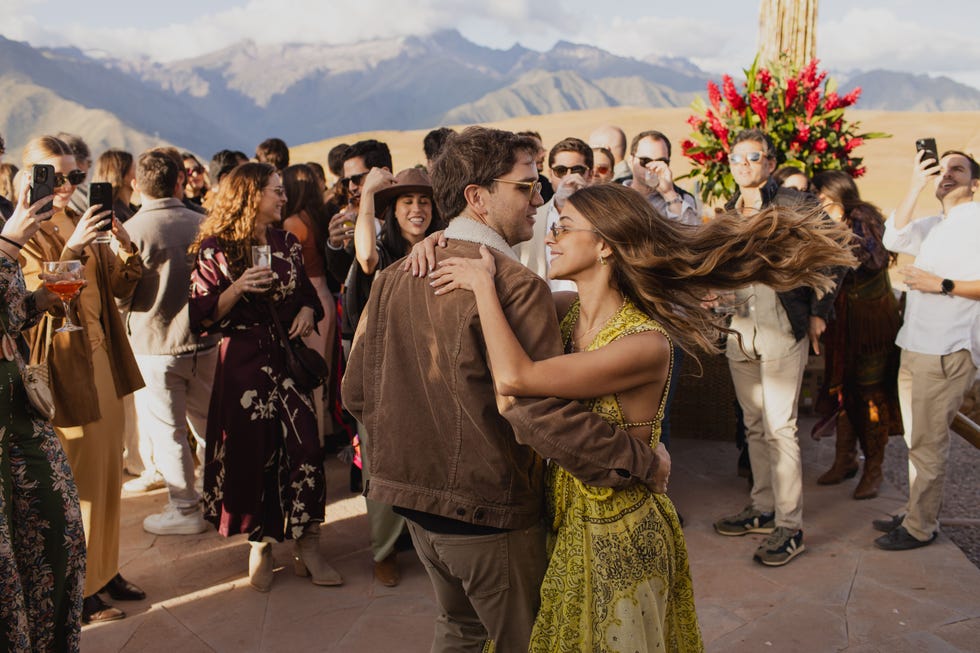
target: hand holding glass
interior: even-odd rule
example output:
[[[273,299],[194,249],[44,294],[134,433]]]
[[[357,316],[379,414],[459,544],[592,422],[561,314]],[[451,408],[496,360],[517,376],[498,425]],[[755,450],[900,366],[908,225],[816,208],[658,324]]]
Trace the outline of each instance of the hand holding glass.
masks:
[[[64,325],[55,332],[65,332],[81,330],[82,327],[76,325],[71,321],[70,310],[71,300],[78,295],[84,283],[82,272],[82,263],[78,260],[68,260],[64,261],[48,261],[43,263],[43,269],[46,277],[44,283],[45,287],[59,297],[64,308],[65,316]]]

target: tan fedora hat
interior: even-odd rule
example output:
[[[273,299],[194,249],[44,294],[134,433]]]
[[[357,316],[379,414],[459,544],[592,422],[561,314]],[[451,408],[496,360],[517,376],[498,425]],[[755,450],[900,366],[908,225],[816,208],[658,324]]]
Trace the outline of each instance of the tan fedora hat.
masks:
[[[427,172],[423,168],[413,167],[399,172],[395,177],[395,184],[382,189],[375,193],[375,214],[379,216],[383,214],[389,203],[395,200],[398,196],[408,193],[425,193],[431,196],[433,192],[433,188]]]

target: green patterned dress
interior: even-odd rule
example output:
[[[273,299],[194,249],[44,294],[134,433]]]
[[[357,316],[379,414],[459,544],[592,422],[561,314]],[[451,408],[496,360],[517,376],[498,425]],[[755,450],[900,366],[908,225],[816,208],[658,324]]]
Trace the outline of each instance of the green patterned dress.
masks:
[[[666,496],[651,493],[646,487],[637,485],[619,490],[586,486],[558,467],[550,466],[548,482],[548,507],[553,524],[549,539],[549,564],[541,589],[541,605],[529,644],[532,652],[563,652],[704,651],[696,613],[685,541],[674,506]],[[625,336],[653,330],[668,337],[663,328],[627,301],[596,337],[587,350],[597,349]],[[632,424],[627,420],[616,394],[585,401],[589,408],[611,423],[621,427],[650,426],[650,445],[658,445],[665,396],[654,420]],[[577,300],[561,323],[563,339],[568,344],[580,310]]]

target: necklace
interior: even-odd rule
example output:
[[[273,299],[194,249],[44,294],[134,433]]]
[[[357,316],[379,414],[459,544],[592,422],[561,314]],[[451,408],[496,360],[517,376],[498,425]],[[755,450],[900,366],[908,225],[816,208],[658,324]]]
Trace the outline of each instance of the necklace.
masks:
[[[581,343],[589,336],[604,327],[622,310],[627,301],[624,296],[622,303],[610,314],[596,325],[578,336],[571,334],[571,350],[575,352],[584,351],[584,348]],[[586,342],[585,347],[591,343]],[[581,318],[581,311],[578,317]],[[579,321],[577,317],[576,324]]]

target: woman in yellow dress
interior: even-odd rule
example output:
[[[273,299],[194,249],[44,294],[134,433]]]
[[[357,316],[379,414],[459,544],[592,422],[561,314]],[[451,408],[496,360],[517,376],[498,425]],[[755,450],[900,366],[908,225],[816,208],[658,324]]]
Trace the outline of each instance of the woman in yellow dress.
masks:
[[[579,292],[555,294],[566,355],[540,361],[530,361],[505,320],[494,286],[492,256],[484,249],[482,259],[447,259],[431,276],[439,294],[458,289],[473,290],[487,344],[489,360],[497,389],[503,395],[564,397],[581,400],[602,416],[656,447],[672,365],[671,345],[715,351],[718,329],[725,330],[704,300],[715,290],[734,289],[756,279],[781,289],[807,284],[828,290],[829,278],[800,272],[853,262],[851,256],[839,243],[847,241],[844,231],[815,215],[802,216],[783,209],[768,210],[750,218],[722,218],[696,231],[673,224],[657,214],[639,194],[617,185],[600,185],[579,190],[568,199],[546,242],[551,250],[550,277],[575,281]],[[547,503],[552,518],[548,568],[541,589],[541,603],[530,642],[530,651],[703,651],[684,537],[671,499],[639,485],[621,491],[584,485],[561,468],[550,467]]]

